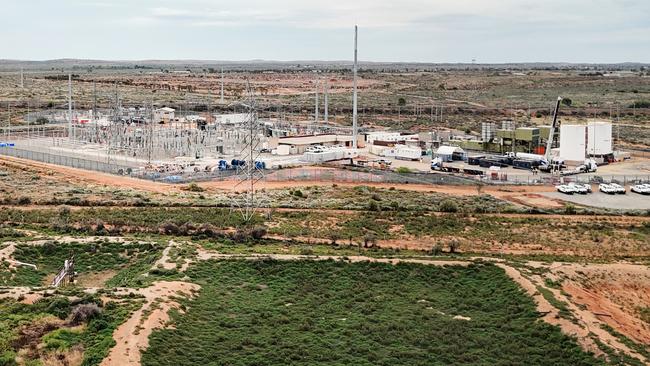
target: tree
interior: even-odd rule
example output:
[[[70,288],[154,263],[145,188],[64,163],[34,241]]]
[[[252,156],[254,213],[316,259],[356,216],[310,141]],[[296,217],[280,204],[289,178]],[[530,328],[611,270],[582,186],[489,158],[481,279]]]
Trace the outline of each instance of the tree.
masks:
[[[398,100],[398,105],[400,106],[404,106],[406,105],[406,101],[405,98],[401,97]]]
[[[478,182],[476,185],[477,193],[479,196],[481,195],[483,190],[484,184],[483,182]]]
[[[569,108],[572,104],[572,100],[569,98],[566,98],[562,99],[562,104],[566,105],[564,106],[569,106]]]
[[[460,247],[460,242],[456,240],[451,240],[448,245],[449,247],[449,252],[452,253],[456,253],[457,251]]]
[[[368,233],[364,236],[363,240],[365,249],[366,248],[371,247],[371,248],[375,246],[377,241],[376,237],[374,233]]]

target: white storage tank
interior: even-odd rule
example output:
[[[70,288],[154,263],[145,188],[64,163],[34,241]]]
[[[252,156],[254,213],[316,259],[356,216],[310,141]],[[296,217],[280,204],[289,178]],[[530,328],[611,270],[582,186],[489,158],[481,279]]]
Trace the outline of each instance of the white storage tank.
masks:
[[[610,154],[613,152],[612,145],[612,124],[607,122],[590,122],[587,127],[587,151],[589,155],[598,155],[598,156]]]
[[[561,125],[560,130],[560,157],[565,160],[574,161],[584,161],[586,152],[586,125]]]

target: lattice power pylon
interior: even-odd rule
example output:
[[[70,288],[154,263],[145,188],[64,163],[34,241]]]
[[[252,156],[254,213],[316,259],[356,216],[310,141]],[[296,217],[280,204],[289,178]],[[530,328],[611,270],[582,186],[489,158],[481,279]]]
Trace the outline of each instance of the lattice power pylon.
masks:
[[[264,134],[258,119],[257,104],[249,82],[247,85],[247,100],[235,104],[244,107],[248,116],[245,123],[242,126],[246,133],[237,159],[239,162],[237,166],[232,167],[237,170],[235,186],[234,184],[233,191],[244,188],[244,195],[233,195],[232,207],[239,210],[245,222],[250,222],[256,213],[263,205],[263,197],[257,194],[256,189],[256,184],[260,181],[264,179],[264,168],[259,160],[261,145],[261,134]]]

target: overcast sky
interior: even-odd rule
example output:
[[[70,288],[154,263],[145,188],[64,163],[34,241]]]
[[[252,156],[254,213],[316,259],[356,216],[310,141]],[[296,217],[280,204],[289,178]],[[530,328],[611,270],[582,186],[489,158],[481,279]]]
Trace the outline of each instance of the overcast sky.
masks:
[[[359,24],[359,59],[370,61],[470,62],[486,63],[503,62],[650,62],[650,0],[332,0],[320,1],[296,0],[2,0],[0,4],[0,38],[4,43],[0,58],[39,60],[61,58],[75,58],[119,60],[165,59],[248,60],[348,60],[352,59],[353,25]]]

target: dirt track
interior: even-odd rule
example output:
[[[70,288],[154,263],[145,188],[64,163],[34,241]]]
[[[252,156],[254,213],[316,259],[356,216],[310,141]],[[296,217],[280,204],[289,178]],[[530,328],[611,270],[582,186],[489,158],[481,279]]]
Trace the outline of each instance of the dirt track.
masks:
[[[125,289],[126,292],[136,292],[145,296],[145,304],[138,310],[124,323],[115,330],[113,334],[116,344],[101,364],[101,366],[140,366],[141,351],[148,347],[149,336],[154,329],[164,327],[169,320],[168,310],[175,308],[179,305],[172,298],[177,295],[192,296],[200,287],[195,284],[183,282],[163,282],[155,282],[151,287],[135,290]]]

